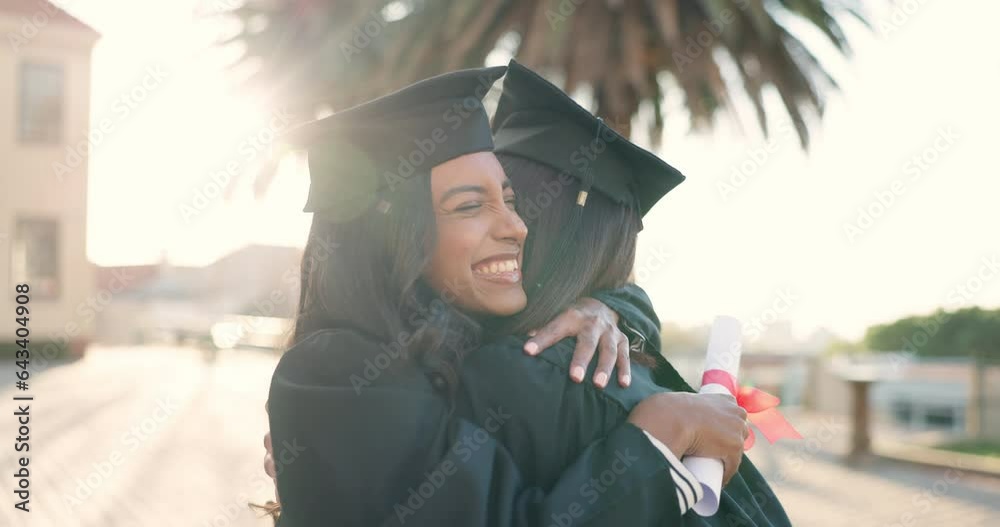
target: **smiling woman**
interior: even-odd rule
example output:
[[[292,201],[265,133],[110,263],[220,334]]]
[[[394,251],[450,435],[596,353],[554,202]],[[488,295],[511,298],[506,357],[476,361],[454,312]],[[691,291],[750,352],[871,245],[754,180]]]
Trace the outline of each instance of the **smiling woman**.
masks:
[[[431,188],[437,226],[437,239],[427,272],[427,281],[434,289],[453,298],[456,306],[470,313],[487,313],[502,316],[513,315],[525,307],[527,300],[521,284],[520,264],[527,228],[515,211],[513,187],[493,153],[479,152],[446,162],[432,169]]]

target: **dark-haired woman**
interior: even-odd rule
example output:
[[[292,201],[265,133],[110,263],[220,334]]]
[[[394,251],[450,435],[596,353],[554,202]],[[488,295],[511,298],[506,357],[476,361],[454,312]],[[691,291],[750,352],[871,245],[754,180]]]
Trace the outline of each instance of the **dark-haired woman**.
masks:
[[[492,436],[505,418],[501,407],[494,410],[493,421],[480,428],[452,415],[460,357],[480,344],[481,329],[524,308],[526,299],[519,276],[526,229],[515,211],[513,191],[492,151],[491,133],[480,100],[503,68],[463,71],[435,78],[301,129],[296,140],[309,144],[311,184],[307,210],[315,214],[303,261],[302,294],[293,347],[282,357],[271,383],[269,411],[282,505],[282,525],[376,525],[381,524],[546,525],[554,513],[572,505],[591,512],[631,504],[627,511],[646,511],[639,501],[660,500],[678,487],[652,437],[635,426],[619,436],[598,441],[605,446],[582,453],[554,486],[546,491],[526,486],[510,456]],[[636,492],[611,493],[583,506],[574,495],[618,449],[638,449],[656,469],[656,477],[635,476]],[[629,512],[639,525],[656,525],[655,517]],[[645,417],[649,421],[681,412],[675,407]],[[705,396],[703,408],[718,404]],[[662,433],[661,442],[678,434]]]
[[[678,172],[605,126],[561,91],[525,67],[511,63],[494,121],[497,154],[518,192],[518,200],[552,202],[533,218],[526,214],[531,240],[525,255],[529,308],[507,320],[508,336],[484,346],[465,358],[461,378],[460,415],[482,425],[492,408],[503,407],[511,417],[496,433],[528,484],[550,489],[591,445],[622,433],[637,423],[657,438],[690,424],[643,418],[661,408],[698,397],[658,352],[658,323],[647,299],[619,307],[624,310],[643,304],[648,322],[642,329],[650,356],[658,361],[656,368],[634,365],[630,387],[611,385],[600,391],[590,384],[566,382],[573,343],[567,339],[543,351],[538,360],[520,354],[522,328],[533,327],[570,303],[574,298],[624,286],[632,269],[641,216],[681,178]],[[687,510],[698,497],[695,488],[675,493],[680,507],[665,508],[675,497],[665,495],[660,503],[649,501],[639,506],[664,507],[662,525],[790,525],[789,520],[772,490],[750,461],[739,458],[740,448],[734,457],[724,458],[727,481],[717,514],[705,518]],[[555,516],[552,521],[572,520],[572,524],[613,525],[635,503],[609,509]],[[606,466],[605,493],[630,483],[624,476],[648,467],[627,467],[624,472]],[[679,457],[693,453],[678,442],[666,442],[667,451]],[[740,446],[744,436],[733,434],[729,439]],[[592,487],[588,499],[600,494]],[[642,322],[642,316],[627,317]]]

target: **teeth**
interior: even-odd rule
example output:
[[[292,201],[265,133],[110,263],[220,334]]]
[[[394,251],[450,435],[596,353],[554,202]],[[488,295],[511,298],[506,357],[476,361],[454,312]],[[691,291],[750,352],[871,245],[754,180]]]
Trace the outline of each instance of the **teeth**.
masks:
[[[520,269],[516,260],[508,260],[501,262],[494,262],[490,264],[481,266],[474,268],[474,272],[485,274],[495,274],[503,272],[512,272]]]

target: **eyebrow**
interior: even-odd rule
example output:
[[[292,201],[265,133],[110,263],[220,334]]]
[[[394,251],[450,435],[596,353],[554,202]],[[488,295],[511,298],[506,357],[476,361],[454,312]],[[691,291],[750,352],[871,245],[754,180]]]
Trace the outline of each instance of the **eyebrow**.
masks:
[[[460,186],[454,187],[446,191],[439,200],[439,203],[443,203],[453,196],[459,194],[466,192],[473,192],[486,195],[487,191],[484,186],[474,185],[464,185]],[[511,181],[509,179],[505,179],[502,184],[502,190],[506,190],[512,187]]]

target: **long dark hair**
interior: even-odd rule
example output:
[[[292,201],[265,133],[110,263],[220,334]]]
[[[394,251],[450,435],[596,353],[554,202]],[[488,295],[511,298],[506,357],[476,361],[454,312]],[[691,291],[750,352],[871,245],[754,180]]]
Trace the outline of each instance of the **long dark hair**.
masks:
[[[512,183],[517,195],[518,210],[528,227],[523,268],[524,287],[528,297],[528,308],[498,326],[497,330],[505,334],[522,334],[541,327],[564,311],[578,299],[596,291],[620,288],[628,283],[635,259],[637,235],[641,227],[641,219],[634,207],[624,206],[597,192],[590,192],[583,213],[578,215],[576,201],[580,185],[579,180],[543,164],[518,156],[500,153],[498,157]],[[575,221],[575,228],[568,228]]]

